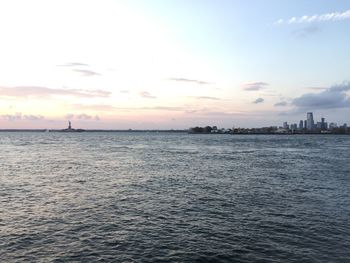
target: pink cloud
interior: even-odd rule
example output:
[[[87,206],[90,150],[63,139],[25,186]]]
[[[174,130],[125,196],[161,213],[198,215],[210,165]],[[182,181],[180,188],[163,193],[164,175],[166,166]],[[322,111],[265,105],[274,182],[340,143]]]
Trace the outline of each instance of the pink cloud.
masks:
[[[0,97],[39,97],[62,96],[86,97],[109,97],[111,94],[111,92],[102,90],[95,90],[73,89],[66,88],[58,89],[50,88],[38,86],[26,86],[4,87],[0,87]]]

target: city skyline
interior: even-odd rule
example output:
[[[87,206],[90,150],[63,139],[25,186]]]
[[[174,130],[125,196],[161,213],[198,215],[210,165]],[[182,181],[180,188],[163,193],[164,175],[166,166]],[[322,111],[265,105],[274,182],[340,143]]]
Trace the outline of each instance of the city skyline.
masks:
[[[303,119],[299,121],[299,124],[295,122],[293,123],[288,124],[288,121],[283,122],[282,128],[288,130],[304,130],[308,131],[321,130],[327,130],[340,127],[343,128],[347,128],[347,122],[339,123],[331,121],[329,123],[324,116],[320,117],[319,121],[316,121],[318,120],[314,118],[313,112],[307,112],[306,115],[306,119],[303,120]]]
[[[13,129],[0,128],[0,131],[40,131],[51,132],[49,131],[58,132],[88,132],[90,131],[95,132],[106,131],[110,132],[115,131],[129,131],[131,132],[146,131],[182,132],[199,133],[235,133],[235,130],[244,133],[257,133],[255,134],[264,133],[274,134],[287,133],[291,134],[320,133],[349,133],[350,131],[347,123],[345,122],[338,123],[331,121],[329,122],[323,115],[319,120],[313,116],[313,112],[307,112],[305,120],[300,120],[299,123],[295,122],[288,123],[288,121],[284,121],[281,125],[268,125],[249,127],[238,126],[224,127],[216,126],[213,122],[205,124],[203,127],[193,126],[181,129],[177,128],[160,129],[156,128],[146,129],[134,129],[130,128],[126,129],[99,129],[95,127],[86,130],[78,128],[78,129],[73,128],[72,123],[69,119],[67,127],[62,129],[48,128],[43,129],[39,128],[35,129],[31,128]],[[197,129],[202,131],[193,132]]]
[[[350,4],[341,0],[329,1],[320,0],[304,1],[214,1],[95,1],[27,1],[15,0],[0,2],[0,33],[2,38],[0,48],[0,129],[61,129],[66,127],[67,120],[73,121],[75,127],[87,129],[181,129],[213,123],[222,127],[258,127],[278,125],[286,120],[305,120],[305,112],[313,112],[314,116],[324,116],[340,125],[349,123],[350,105],[350,77],[348,71],[350,64],[350,55],[348,51],[350,18]]]

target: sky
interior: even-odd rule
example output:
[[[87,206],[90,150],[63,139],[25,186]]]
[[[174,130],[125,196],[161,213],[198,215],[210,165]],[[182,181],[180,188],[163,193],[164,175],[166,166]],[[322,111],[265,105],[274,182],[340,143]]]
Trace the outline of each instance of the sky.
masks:
[[[72,121],[73,128],[96,129],[184,129],[195,126],[214,125],[221,127],[246,127],[281,126],[282,122],[297,123],[306,117],[306,112],[312,111],[316,120],[325,117],[329,122],[350,123],[350,1],[338,0],[240,0],[127,0],[123,1],[113,0],[5,0],[0,2],[0,129],[18,128],[39,129],[66,128],[68,120]]]

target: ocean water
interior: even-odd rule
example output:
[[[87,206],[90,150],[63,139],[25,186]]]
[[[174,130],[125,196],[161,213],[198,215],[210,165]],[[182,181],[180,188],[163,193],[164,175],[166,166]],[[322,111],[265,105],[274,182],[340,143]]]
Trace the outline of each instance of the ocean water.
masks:
[[[350,136],[289,135],[198,135],[163,133],[4,133],[0,134],[0,262],[350,262]]]

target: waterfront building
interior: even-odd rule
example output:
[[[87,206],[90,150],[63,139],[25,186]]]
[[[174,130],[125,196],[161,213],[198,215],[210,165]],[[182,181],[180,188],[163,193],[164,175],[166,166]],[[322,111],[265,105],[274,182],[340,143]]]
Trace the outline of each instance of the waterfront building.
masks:
[[[283,122],[283,129],[287,129],[288,131],[289,127],[289,126],[287,122]]]
[[[291,124],[290,127],[291,130],[293,131],[297,130],[297,126],[298,127],[296,123],[295,124]]]
[[[338,127],[337,123],[333,123],[333,122],[329,124],[329,128],[331,129],[336,128]]]
[[[307,120],[304,120],[304,129],[308,128],[307,127]]]
[[[327,128],[327,122],[325,122],[325,118],[323,116],[321,119],[321,128],[322,130],[326,130]]]
[[[302,119],[301,121],[300,119],[299,126],[299,130],[303,130],[304,129],[304,125],[302,124],[304,124]]]
[[[311,131],[309,130],[312,130],[314,127],[314,123],[313,114],[312,112],[308,112],[307,115],[307,128],[306,126],[307,130]]]

